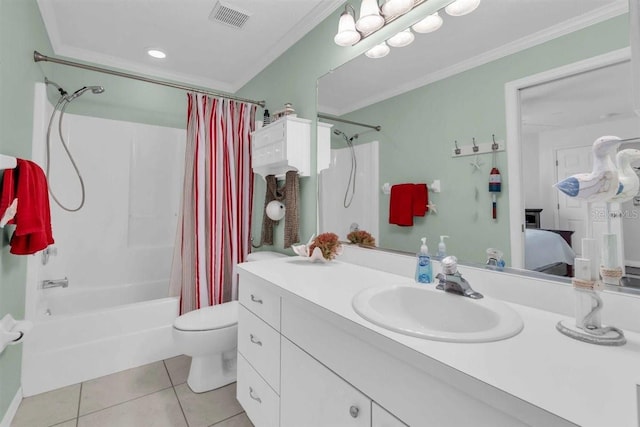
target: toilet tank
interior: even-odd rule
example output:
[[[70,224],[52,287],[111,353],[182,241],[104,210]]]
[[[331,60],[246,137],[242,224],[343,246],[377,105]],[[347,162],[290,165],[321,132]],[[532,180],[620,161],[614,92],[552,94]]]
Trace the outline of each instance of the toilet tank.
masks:
[[[246,262],[259,261],[263,260],[281,258],[288,256],[277,252],[269,251],[259,251],[257,252],[252,252],[247,255]]]

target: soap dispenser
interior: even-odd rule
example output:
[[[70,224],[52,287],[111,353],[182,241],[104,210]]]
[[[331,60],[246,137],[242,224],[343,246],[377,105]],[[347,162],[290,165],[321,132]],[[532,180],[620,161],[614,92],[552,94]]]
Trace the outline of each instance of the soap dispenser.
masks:
[[[449,238],[449,236],[445,235],[441,235],[440,237],[440,241],[438,245],[438,247],[437,256],[443,258],[447,256],[446,245],[444,241],[445,238]]]
[[[432,266],[431,259],[428,252],[428,248],[426,244],[426,236],[421,239],[422,244],[418,253],[417,254],[417,261],[415,277],[416,282],[423,283],[431,283],[433,277],[432,270]]]

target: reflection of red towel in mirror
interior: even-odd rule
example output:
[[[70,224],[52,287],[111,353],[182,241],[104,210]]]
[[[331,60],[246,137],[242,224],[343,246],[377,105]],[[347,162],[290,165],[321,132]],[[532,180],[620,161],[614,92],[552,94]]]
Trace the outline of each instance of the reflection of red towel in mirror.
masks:
[[[10,253],[21,255],[32,254],[45,248],[54,242],[52,234],[47,182],[43,170],[36,164],[27,160],[18,159],[16,169],[12,170],[16,185],[16,196],[18,200],[18,206],[15,220],[16,228],[10,243],[11,247]],[[3,201],[5,196],[3,193]]]
[[[404,226],[413,226],[413,204],[415,188],[415,184],[396,184],[391,187],[389,215],[389,223]]]
[[[424,216],[428,210],[428,191],[427,184],[422,183],[418,184],[415,184],[414,188],[413,209],[413,216]]]

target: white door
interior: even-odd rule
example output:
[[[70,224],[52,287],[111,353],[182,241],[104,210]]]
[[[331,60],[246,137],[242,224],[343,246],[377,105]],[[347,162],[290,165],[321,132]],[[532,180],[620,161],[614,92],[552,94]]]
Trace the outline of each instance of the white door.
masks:
[[[556,192],[558,198],[557,225],[558,229],[575,231],[572,237],[572,245],[577,256],[581,257],[581,239],[587,237],[587,222],[586,202],[579,199],[570,197],[557,190]],[[560,149],[556,149],[556,176],[557,182],[574,174],[592,171],[592,148],[590,144],[589,146]],[[624,260],[622,224],[619,216],[608,215],[606,203],[593,203],[592,210],[588,215],[593,227],[593,236],[597,241],[599,251],[601,247],[602,235],[609,232],[618,235],[617,248],[620,260]],[[612,212],[619,211],[619,204],[612,204],[609,208]]]
[[[371,400],[282,336],[281,359],[281,411],[280,415],[281,427],[371,427]]]

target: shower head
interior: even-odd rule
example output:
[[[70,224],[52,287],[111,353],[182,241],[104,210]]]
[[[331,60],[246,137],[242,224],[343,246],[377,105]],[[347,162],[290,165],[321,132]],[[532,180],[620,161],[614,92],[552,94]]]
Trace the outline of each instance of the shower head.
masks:
[[[355,134],[351,137],[349,137],[342,131],[338,129],[334,129],[333,132],[333,134],[337,136],[341,136],[346,140],[350,142],[359,137],[359,134]]]
[[[79,97],[89,90],[94,94],[100,94],[104,92],[104,88],[101,86],[91,86],[87,87],[85,86],[75,92],[71,95],[67,97],[67,101],[70,102],[75,99]]]

